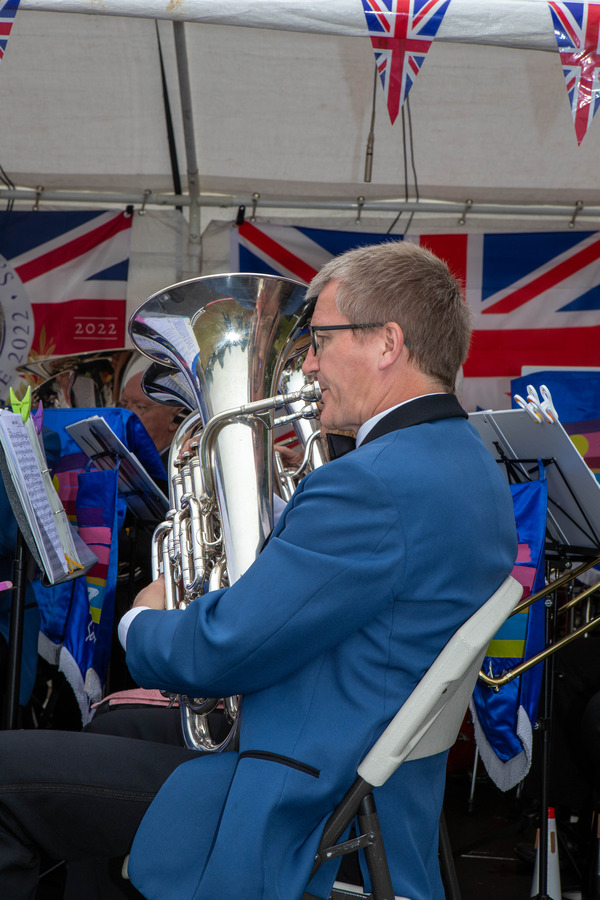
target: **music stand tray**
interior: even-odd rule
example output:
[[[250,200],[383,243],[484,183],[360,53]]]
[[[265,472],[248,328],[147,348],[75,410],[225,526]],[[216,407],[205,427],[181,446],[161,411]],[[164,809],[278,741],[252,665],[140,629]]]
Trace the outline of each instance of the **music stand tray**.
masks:
[[[143,521],[161,521],[169,510],[169,501],[134,454],[123,443],[104,419],[100,416],[92,416],[66,426],[65,430],[80,447],[99,470],[118,469],[118,486],[132,512]]]
[[[497,461],[505,464],[509,480],[518,481],[535,480],[538,476],[538,459],[545,463],[548,486],[547,551],[570,557],[589,557],[600,552],[600,485],[560,423],[536,422],[525,409],[491,410],[469,414],[469,421],[477,430],[486,446]]]

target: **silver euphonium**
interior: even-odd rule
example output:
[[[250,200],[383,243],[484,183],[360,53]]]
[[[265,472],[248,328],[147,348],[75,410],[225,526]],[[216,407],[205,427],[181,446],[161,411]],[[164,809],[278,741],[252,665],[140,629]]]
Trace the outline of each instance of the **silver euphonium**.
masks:
[[[133,344],[153,362],[142,382],[153,399],[182,404],[193,410],[176,432],[169,455],[170,513],[156,529],[153,542],[153,577],[165,574],[168,609],[186,605],[204,592],[233,584],[255,560],[273,527],[273,496],[275,480],[284,499],[289,497],[294,483],[307,469],[322,462],[314,424],[320,392],[317,383],[306,384],[298,359],[308,346],[307,327],[313,304],[304,300],[305,285],[289,279],[266,275],[236,273],[202,277],[176,284],[150,297],[131,317],[129,331]],[[240,697],[223,698],[222,704],[231,727],[225,738],[214,739],[207,716],[221,703],[221,699],[179,697],[185,741],[189,747],[207,751],[222,750],[233,740],[239,727]],[[274,428],[291,421],[305,449],[302,465],[292,474],[273,452]],[[308,432],[300,423],[312,420]]]

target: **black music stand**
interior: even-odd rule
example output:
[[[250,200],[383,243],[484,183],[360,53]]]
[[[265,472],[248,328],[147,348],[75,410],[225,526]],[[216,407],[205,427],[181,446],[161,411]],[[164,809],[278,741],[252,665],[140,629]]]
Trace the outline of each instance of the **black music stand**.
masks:
[[[119,491],[124,497],[133,514],[144,521],[161,521],[169,510],[169,501],[137,458],[118,437],[107,422],[101,416],[92,416],[65,426],[65,430],[79,446],[97,468],[101,470],[118,470],[118,481]]]
[[[504,467],[508,479],[511,483],[537,480],[540,459],[545,464],[548,487],[548,507],[546,529],[546,559],[553,559],[564,568],[569,568],[573,562],[589,562],[600,557],[600,485],[560,423],[537,422],[525,409],[487,411],[471,414],[469,419],[496,460]],[[539,852],[539,890],[536,900],[547,900],[548,824],[547,820],[554,662],[551,654],[545,662],[539,720],[542,732],[542,770]],[[545,640],[546,648],[554,643],[558,595],[554,590],[552,602],[546,604]]]
[[[2,729],[9,730],[17,727],[18,711],[18,701],[20,689],[20,677],[24,620],[27,548],[21,530],[17,528],[17,537],[12,577],[13,581],[10,618],[7,668],[7,679],[4,703],[2,711]]]
[[[526,410],[486,411],[470,414],[469,419],[496,460],[509,465],[511,476],[520,481],[536,480],[538,459],[550,462],[546,473],[548,485],[547,552],[551,557],[566,561],[590,558],[600,553],[600,485],[560,423],[537,423]]]

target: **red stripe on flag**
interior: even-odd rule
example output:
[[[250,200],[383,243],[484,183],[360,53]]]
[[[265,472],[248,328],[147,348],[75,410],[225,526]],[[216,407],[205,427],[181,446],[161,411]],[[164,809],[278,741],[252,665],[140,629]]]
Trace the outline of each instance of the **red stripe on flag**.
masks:
[[[387,18],[390,12],[381,5],[382,4],[377,3],[377,0],[371,0],[371,5],[376,15],[378,20],[381,25],[386,31],[390,32],[391,28]]]
[[[99,227],[46,253],[16,268],[17,272],[23,284],[79,257],[108,240],[118,233],[131,227],[132,218],[123,213],[108,223],[104,223]]]
[[[423,7],[419,13],[415,14],[412,24],[413,29],[416,29],[420,23],[426,16],[435,6],[438,0],[431,0],[431,2],[427,4]]]
[[[520,377],[522,366],[543,366],[550,369],[554,366],[599,367],[600,325],[581,328],[568,328],[478,331],[474,332],[470,352],[464,367],[464,377]]]
[[[563,9],[561,3],[555,2],[550,2],[549,5],[554,11],[562,24],[566,32],[571,39],[574,45],[578,47],[581,46],[577,32],[573,28],[570,20]]]
[[[553,287],[573,274],[580,271],[584,267],[600,258],[600,240],[596,240],[594,244],[587,247],[555,266],[549,271],[537,277],[521,288],[513,292],[502,300],[482,311],[483,314],[498,314],[510,312],[547,290]]]
[[[39,353],[41,349],[37,344],[43,327],[45,331],[45,347],[51,346],[50,354],[68,354],[124,347],[125,336],[126,300],[78,299],[57,304],[49,303],[32,303],[35,326],[35,336],[32,349]]]
[[[419,241],[420,245],[426,248],[446,262],[453,275],[463,286],[466,282],[467,262],[467,251],[468,235],[421,235]]]
[[[12,21],[6,22],[0,21],[0,36],[9,36],[13,23]]]
[[[317,270],[270,238],[259,229],[245,221],[239,228],[240,236],[248,240],[258,248],[275,260],[287,270],[294,273],[297,277],[308,283],[317,274]]]
[[[394,38],[387,38],[371,37],[373,50],[391,51],[385,60],[387,69],[387,106],[391,124],[395,122],[402,103],[402,72],[404,63],[405,41]]]

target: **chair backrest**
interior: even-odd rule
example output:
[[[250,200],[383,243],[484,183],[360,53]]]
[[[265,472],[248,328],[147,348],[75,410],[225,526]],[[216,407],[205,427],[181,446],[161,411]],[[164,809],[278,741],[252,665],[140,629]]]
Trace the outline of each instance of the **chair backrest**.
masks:
[[[514,609],[522,594],[522,587],[512,576],[508,576],[491,598],[458,629],[438,656],[389,725],[358,767],[358,775],[371,785],[381,786],[404,761],[433,755],[450,748],[455,741],[489,643],[500,626]]]

